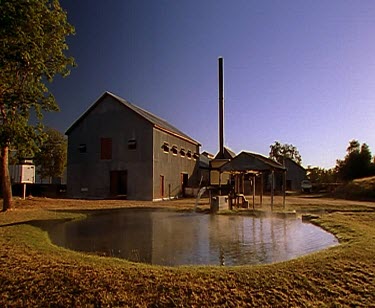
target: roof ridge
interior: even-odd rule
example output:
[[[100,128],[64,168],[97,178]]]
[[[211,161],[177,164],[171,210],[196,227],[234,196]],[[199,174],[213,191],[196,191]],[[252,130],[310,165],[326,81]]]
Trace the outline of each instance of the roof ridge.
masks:
[[[244,151],[242,151],[248,155],[251,155],[256,156],[261,159],[282,167],[284,167],[283,165],[275,160],[271,159],[273,158],[267,157],[265,155],[253,152]]]
[[[155,127],[166,130],[168,132],[176,135],[181,138],[186,139],[191,142],[200,145],[200,143],[186,134],[164,119],[156,115],[151,112],[144,109],[115,94],[109,91],[104,92],[109,95],[135,112],[155,126]]]
[[[142,108],[137,105],[136,105],[129,101],[111,92],[107,91],[106,92],[112,96],[113,96],[117,99],[126,103],[129,104],[136,109],[137,109],[148,114],[161,120],[167,122],[167,121],[159,116],[158,116],[147,110]]]

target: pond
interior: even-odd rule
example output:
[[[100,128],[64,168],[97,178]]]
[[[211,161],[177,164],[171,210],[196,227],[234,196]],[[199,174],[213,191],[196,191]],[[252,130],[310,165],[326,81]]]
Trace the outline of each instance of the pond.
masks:
[[[53,243],[74,250],[85,252],[90,252],[127,259],[131,261],[170,266],[185,265],[241,265],[273,263],[287,260],[332,246],[338,243],[337,239],[331,234],[309,223],[303,223],[299,218],[278,218],[274,217],[260,218],[245,216],[230,216],[143,209],[124,209],[91,215],[86,219],[50,224],[47,230]]]

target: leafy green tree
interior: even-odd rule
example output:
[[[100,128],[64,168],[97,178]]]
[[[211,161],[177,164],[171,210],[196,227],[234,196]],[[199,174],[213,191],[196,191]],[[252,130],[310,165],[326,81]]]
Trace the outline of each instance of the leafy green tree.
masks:
[[[67,22],[67,14],[61,7],[58,0],[0,0],[0,7],[0,144],[0,175],[3,193],[3,211],[12,207],[12,194],[8,166],[9,152],[10,148],[17,150],[21,147],[26,148],[31,153],[37,149],[39,139],[42,128],[43,111],[58,111],[58,106],[54,97],[47,87],[57,73],[67,77],[74,63],[74,59],[65,55],[67,48],[66,37],[74,33],[74,28]],[[38,120],[33,125],[29,120],[30,113],[36,114]]]
[[[276,141],[275,140],[275,144],[270,145],[270,150],[269,157],[273,159],[282,164],[283,164],[285,158],[289,158],[296,162],[296,163],[301,164],[302,160],[301,156],[298,151],[296,147],[291,144],[281,144],[280,142]]]
[[[57,130],[52,128],[46,128],[45,131],[46,137],[38,152],[35,154],[34,161],[36,166],[38,167],[37,170],[42,179],[62,176],[63,173],[66,166],[67,158],[67,141],[64,135]]]
[[[365,143],[361,145],[357,140],[351,140],[347,149],[347,154],[343,160],[337,160],[336,165],[336,169],[339,176],[342,180],[347,181],[368,176],[371,175],[373,167],[371,161],[372,156],[369,148],[367,144]]]
[[[307,171],[308,177],[312,183],[318,184],[335,183],[337,182],[337,174],[334,168],[330,169],[327,169],[316,167],[312,168],[308,168]]]

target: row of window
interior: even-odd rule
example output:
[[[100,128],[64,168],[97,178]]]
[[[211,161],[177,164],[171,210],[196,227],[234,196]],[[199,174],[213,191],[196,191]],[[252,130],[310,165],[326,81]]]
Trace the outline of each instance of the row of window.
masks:
[[[100,140],[100,144],[101,154],[100,156],[102,160],[111,159],[112,159],[112,138],[101,138]],[[131,150],[136,150],[137,146],[137,141],[134,139],[129,139],[128,142],[128,149]],[[87,148],[86,144],[80,144],[78,148],[79,152],[82,153],[87,153]]]
[[[194,159],[199,159],[199,153],[194,153],[190,150],[186,150],[182,147],[179,151],[177,146],[171,146],[165,141],[162,146],[163,151],[167,154],[170,152],[176,157],[179,153],[181,157],[186,157],[189,159],[193,158]],[[112,159],[112,138],[100,138],[100,158],[103,160],[107,160]],[[128,139],[128,150],[136,150],[137,146],[137,141],[134,139]],[[78,148],[80,153],[87,153],[87,148],[86,144],[80,144]]]
[[[181,157],[186,157],[190,160],[193,156],[194,159],[198,159],[199,158],[199,154],[197,153],[192,153],[191,150],[186,150],[183,148],[182,147],[179,151],[178,148],[178,147],[174,145],[175,146],[168,146],[170,145],[166,142],[164,142],[164,144],[162,146],[163,151],[167,154],[170,152],[175,156],[177,156],[179,153]]]

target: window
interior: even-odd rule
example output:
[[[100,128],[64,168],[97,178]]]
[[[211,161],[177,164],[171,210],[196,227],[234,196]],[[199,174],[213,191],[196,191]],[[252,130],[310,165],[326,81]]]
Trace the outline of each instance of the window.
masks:
[[[101,159],[104,160],[112,159],[112,139],[110,138],[101,138]]]
[[[178,154],[178,150],[177,146],[173,146],[171,150],[173,155],[177,156],[176,155]]]
[[[180,153],[181,157],[185,157],[186,153],[185,149],[181,148]]]
[[[137,143],[135,139],[129,139],[128,142],[128,149],[131,150],[135,150],[137,146]]]
[[[87,151],[87,149],[86,144],[80,144],[78,148],[79,152],[82,153],[86,153]]]
[[[164,152],[165,153],[169,153],[169,144],[166,142],[164,142],[163,146],[162,144],[162,148]]]
[[[186,155],[188,159],[191,159],[192,155],[192,153],[189,149]]]
[[[194,153],[193,156],[193,157],[195,160],[199,159],[199,154],[198,153]]]

